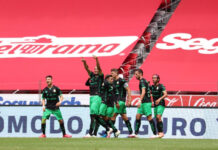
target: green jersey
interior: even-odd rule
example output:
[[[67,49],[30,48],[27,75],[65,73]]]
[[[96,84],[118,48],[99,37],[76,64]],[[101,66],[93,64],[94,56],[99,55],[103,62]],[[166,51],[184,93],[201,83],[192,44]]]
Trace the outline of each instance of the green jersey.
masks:
[[[126,94],[126,89],[128,86],[128,82],[127,84],[126,80],[119,78],[118,80],[114,80],[114,84],[113,82],[114,85],[117,89],[119,93],[118,101],[119,100],[120,101],[124,101],[125,102],[126,101],[126,97],[127,93]]]
[[[102,83],[101,92],[102,102],[108,106],[109,107],[114,107],[114,104],[117,103],[117,98],[118,100],[119,93],[115,86],[113,84],[109,84],[107,81],[104,81],[103,85]]]
[[[140,91],[140,94],[142,94],[142,89],[145,88],[145,94],[142,100],[142,103],[147,103],[151,102],[150,90],[149,85],[149,84],[146,79],[142,78],[140,81],[139,87]]]
[[[154,103],[154,106],[156,106],[155,103],[155,101],[159,99],[159,98],[163,96],[163,92],[166,91],[166,90],[163,84],[158,84],[157,86],[153,85],[151,87],[151,91]],[[166,106],[165,105],[165,101],[163,98],[158,105]]]
[[[53,110],[58,109],[60,108],[58,107],[56,107],[56,103],[60,102],[59,101],[59,96],[63,94],[62,93],[60,89],[56,86],[53,85],[52,88],[47,88],[49,87],[44,88],[42,92],[42,99],[46,99],[46,108],[49,109]]]
[[[87,87],[88,85],[90,89],[90,95],[100,95],[101,86],[104,80],[104,74],[101,74],[95,75],[92,71],[89,75],[90,77],[86,83]]]

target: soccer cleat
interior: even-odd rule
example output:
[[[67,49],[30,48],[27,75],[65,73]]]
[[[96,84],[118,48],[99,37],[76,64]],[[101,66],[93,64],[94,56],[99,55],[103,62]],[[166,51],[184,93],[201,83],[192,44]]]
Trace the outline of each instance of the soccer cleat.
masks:
[[[162,132],[161,132],[158,134],[159,138],[163,138],[164,137],[164,133]]]
[[[97,136],[95,135],[90,136],[93,138],[97,138]]]
[[[82,138],[91,138],[92,137],[89,133]]]
[[[119,134],[120,136],[120,131],[118,129],[116,133],[115,131],[115,135],[114,133],[115,138],[118,138]]]
[[[107,134],[102,134],[101,137],[103,138],[107,138]]]
[[[128,138],[136,138],[136,135],[134,134],[130,134],[129,133]]]
[[[107,132],[107,138],[110,138],[110,136],[113,131],[112,127],[111,129],[110,127],[109,130]]]
[[[62,138],[71,138],[73,136],[66,134],[62,136],[64,137]]]
[[[156,138],[160,138],[159,135],[154,135],[149,138],[153,139]]]
[[[38,137],[40,138],[46,138],[46,136],[47,135],[43,134]]]

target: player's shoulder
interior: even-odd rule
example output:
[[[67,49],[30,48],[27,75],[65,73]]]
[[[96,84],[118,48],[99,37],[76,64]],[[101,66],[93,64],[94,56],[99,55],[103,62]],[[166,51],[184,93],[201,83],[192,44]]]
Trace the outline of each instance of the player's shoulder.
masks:
[[[58,90],[59,90],[61,89],[57,86],[53,85],[53,89],[54,88]]]
[[[161,88],[164,90],[165,90],[165,86],[164,85],[160,83],[159,86]]]
[[[140,81],[140,83],[147,83],[148,81],[144,78],[143,77]]]
[[[48,90],[48,87],[47,86],[42,90],[43,92]]]

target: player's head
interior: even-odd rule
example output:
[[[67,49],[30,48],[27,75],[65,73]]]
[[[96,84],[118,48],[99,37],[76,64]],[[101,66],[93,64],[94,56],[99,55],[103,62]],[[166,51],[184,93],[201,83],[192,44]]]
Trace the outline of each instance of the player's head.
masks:
[[[141,69],[136,69],[134,73],[135,76],[137,80],[141,80],[140,79],[143,75],[143,70]]]
[[[112,69],[111,70],[111,74],[113,78],[116,78],[118,75],[118,71],[119,73],[118,69],[114,68]]]
[[[158,74],[154,74],[152,77],[153,84],[155,84],[159,83],[160,79],[160,76]]]
[[[97,75],[99,74],[99,71],[97,66],[95,66],[94,69],[94,74]]]
[[[111,84],[113,83],[113,79],[112,75],[107,75],[105,78],[106,81]]]
[[[54,78],[50,75],[47,75],[46,77],[46,81],[47,85],[52,85],[52,78]]]

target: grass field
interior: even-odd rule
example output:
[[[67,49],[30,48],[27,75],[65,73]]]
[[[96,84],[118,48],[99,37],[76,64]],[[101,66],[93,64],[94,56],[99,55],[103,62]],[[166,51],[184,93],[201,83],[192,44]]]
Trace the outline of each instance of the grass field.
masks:
[[[73,138],[69,139],[53,138],[42,139],[36,138],[0,138],[0,150],[218,150],[218,140],[199,140],[177,139],[126,139],[122,138],[118,139],[110,138],[112,139],[93,138],[89,139],[78,139]]]

